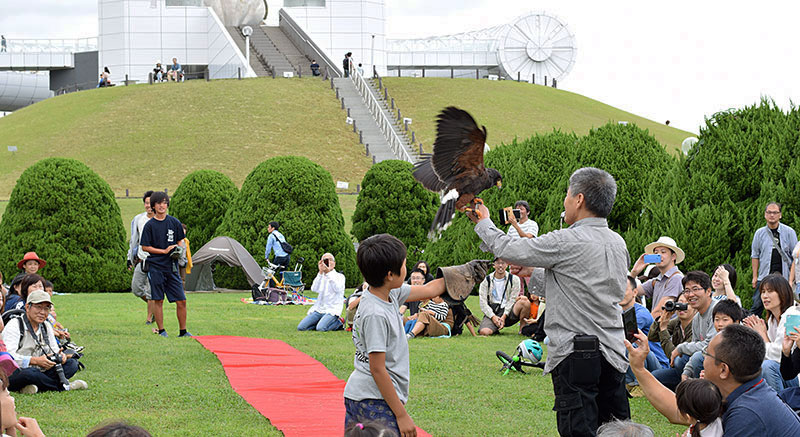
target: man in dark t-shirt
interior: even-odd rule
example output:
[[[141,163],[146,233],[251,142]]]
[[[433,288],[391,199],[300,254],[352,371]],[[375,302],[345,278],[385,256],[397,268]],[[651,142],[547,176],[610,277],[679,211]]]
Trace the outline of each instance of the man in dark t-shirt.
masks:
[[[183,228],[179,220],[167,214],[169,198],[165,192],[154,192],[150,198],[151,206],[156,214],[145,225],[142,232],[140,243],[142,249],[150,254],[147,258],[148,273],[151,289],[151,299],[154,303],[153,312],[160,336],[167,337],[163,322],[163,301],[165,294],[170,303],[176,303],[176,312],[180,330],[179,337],[191,337],[186,328],[187,309],[183,285],[179,272],[178,263],[179,257],[173,257],[173,251],[178,250],[178,246],[185,248]]]

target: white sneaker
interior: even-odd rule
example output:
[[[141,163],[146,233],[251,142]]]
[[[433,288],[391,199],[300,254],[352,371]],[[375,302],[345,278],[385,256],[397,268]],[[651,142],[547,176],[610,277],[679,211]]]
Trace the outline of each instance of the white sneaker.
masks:
[[[38,392],[38,388],[36,385],[30,384],[32,385],[27,385],[20,390],[20,393],[25,394],[35,394]]]
[[[71,382],[70,383],[70,390],[77,390],[88,389],[88,385],[85,381],[81,380],[75,380]]]

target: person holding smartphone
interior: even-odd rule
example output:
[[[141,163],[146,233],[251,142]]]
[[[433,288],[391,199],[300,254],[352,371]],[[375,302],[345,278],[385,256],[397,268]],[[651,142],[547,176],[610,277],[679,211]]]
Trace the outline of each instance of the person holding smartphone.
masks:
[[[523,200],[518,200],[515,204],[513,209],[509,208],[505,209],[507,221],[505,222],[511,225],[507,231],[507,235],[512,237],[527,238],[534,238],[538,235],[539,227],[535,221],[529,218],[530,210],[529,204]],[[515,211],[519,211],[519,219],[517,219]]]
[[[683,288],[682,284],[683,274],[677,267],[685,258],[685,252],[678,247],[674,239],[663,235],[656,241],[645,246],[644,254],[639,257],[631,269],[631,275],[637,276],[646,268],[647,264],[654,264],[661,272],[658,276],[645,282],[636,289],[639,296],[644,295],[652,299],[651,315],[655,318],[659,317],[667,300],[676,300]]]
[[[317,300],[309,310],[306,317],[298,324],[297,330],[302,331],[310,330],[325,331],[331,331],[343,329],[343,321],[341,315],[344,306],[345,276],[335,270],[335,257],[330,253],[325,253],[318,263],[318,273],[311,286],[312,291],[318,293]]]

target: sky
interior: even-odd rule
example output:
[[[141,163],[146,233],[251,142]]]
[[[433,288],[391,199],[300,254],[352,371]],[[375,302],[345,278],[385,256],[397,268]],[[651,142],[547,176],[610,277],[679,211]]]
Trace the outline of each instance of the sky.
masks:
[[[659,122],[670,120],[671,126],[697,133],[705,118],[719,111],[757,103],[762,96],[773,98],[780,107],[788,108],[791,99],[799,101],[800,57],[797,52],[796,17],[800,16],[800,2],[786,1],[737,2],[710,0],[655,2],[621,0],[591,1],[563,0],[546,2],[535,0],[385,0],[387,38],[415,38],[463,32],[511,22],[517,17],[533,11],[542,11],[560,17],[576,36],[578,55],[574,68],[559,84],[559,88],[581,94]],[[9,38],[73,38],[97,35],[97,0],[0,0],[0,33]]]

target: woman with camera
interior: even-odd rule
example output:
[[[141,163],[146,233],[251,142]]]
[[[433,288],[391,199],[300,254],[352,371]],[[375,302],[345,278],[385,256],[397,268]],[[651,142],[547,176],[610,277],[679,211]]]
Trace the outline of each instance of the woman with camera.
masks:
[[[669,357],[677,345],[684,342],[691,341],[692,337],[692,321],[696,311],[694,308],[688,307],[686,296],[681,292],[676,302],[668,301],[671,305],[671,311],[665,311],[658,317],[654,321],[650,329],[648,336],[650,347],[663,367],[669,367]],[[677,317],[673,317],[677,312]]]

